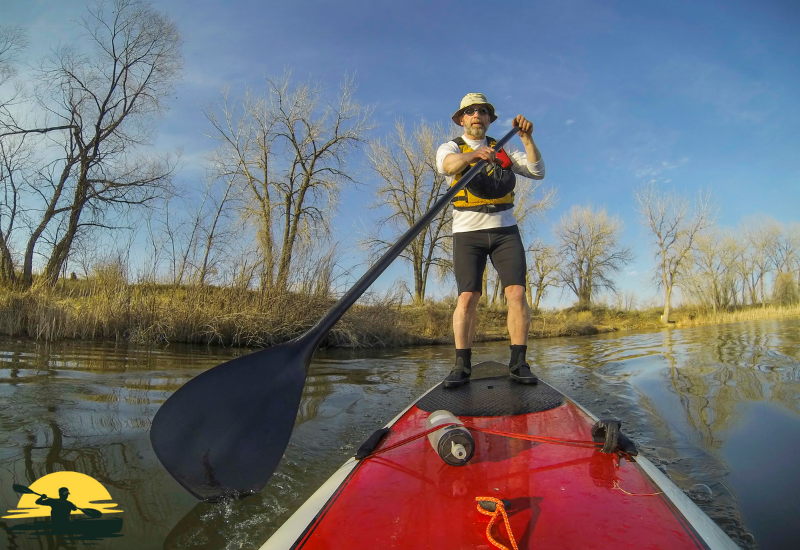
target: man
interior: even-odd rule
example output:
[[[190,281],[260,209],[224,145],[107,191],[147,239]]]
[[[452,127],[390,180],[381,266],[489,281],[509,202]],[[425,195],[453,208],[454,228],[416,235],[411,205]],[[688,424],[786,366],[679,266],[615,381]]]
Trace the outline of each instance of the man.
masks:
[[[51,522],[54,527],[63,527],[69,525],[71,512],[79,509],[76,505],[66,499],[70,493],[67,487],[63,487],[59,489],[59,499],[53,499],[49,498],[44,494],[34,502],[38,504],[51,507]]]
[[[525,151],[507,154],[503,151],[496,151],[491,147],[496,141],[489,142],[486,135],[489,125],[497,119],[494,106],[481,93],[469,93],[464,98],[451,119],[464,129],[463,136],[440,146],[437,152],[437,170],[448,177],[448,183],[452,186],[478,161],[487,160],[487,167],[470,182],[454,199],[453,232],[453,260],[459,296],[453,319],[456,353],[456,366],[443,382],[446,388],[458,387],[468,382],[471,374],[471,349],[476,327],[478,302],[481,295],[483,274],[488,256],[499,274],[508,304],[507,324],[511,342],[510,375],[515,382],[535,385],[537,378],[526,364],[527,338],[530,321],[530,310],[525,297],[526,269],[525,252],[513,212],[513,188],[516,174],[533,179],[543,179],[545,174],[544,162],[532,136],[533,124],[520,114],[513,119]]]

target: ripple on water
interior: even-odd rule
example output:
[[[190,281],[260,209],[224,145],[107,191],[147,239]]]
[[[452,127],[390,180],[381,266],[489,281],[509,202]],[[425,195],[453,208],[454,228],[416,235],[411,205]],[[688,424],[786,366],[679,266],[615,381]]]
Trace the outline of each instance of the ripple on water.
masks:
[[[313,362],[292,439],[272,480],[263,492],[239,501],[199,505],[158,465],[147,437],[151,418],[165,398],[198,372],[238,355],[242,351],[174,346],[153,350],[130,346],[72,344],[48,347],[27,343],[8,342],[0,356],[0,397],[6,404],[0,411],[0,487],[59,468],[76,468],[105,481],[126,515],[125,539],[131,548],[256,548],[374,432],[450,371],[453,351],[448,346],[373,350],[319,350]],[[800,451],[800,320],[782,321],[531,341],[528,356],[534,372],[597,414],[619,417],[636,445],[743,548],[796,548],[798,521],[796,459]],[[473,360],[508,360],[508,342],[476,344]]]

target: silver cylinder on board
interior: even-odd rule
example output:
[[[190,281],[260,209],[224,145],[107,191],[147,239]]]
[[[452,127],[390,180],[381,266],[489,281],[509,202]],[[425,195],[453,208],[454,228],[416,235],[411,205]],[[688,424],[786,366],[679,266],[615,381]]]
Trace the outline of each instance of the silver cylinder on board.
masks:
[[[426,421],[426,431],[437,426],[447,424],[453,424],[428,434],[429,442],[440,457],[448,464],[454,466],[463,466],[473,457],[475,448],[474,438],[470,432],[456,416],[445,410],[438,410],[431,413]]]

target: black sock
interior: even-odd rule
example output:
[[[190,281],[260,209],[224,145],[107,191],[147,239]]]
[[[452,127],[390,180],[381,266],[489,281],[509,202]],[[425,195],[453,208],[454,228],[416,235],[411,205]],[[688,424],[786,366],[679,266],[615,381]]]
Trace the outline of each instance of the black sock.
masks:
[[[456,365],[459,366],[459,359],[461,359],[461,365],[467,374],[471,372],[471,348],[467,348],[465,349],[456,349]]]
[[[510,345],[511,354],[511,358],[509,364],[509,368],[512,368],[522,363],[526,363],[526,357],[527,345]]]

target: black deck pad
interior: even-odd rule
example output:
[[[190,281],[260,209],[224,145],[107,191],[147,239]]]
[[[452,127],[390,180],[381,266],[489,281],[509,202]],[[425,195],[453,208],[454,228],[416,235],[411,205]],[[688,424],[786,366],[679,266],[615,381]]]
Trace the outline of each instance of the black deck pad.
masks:
[[[468,384],[455,388],[445,388],[440,384],[417,402],[417,406],[422,410],[429,412],[442,409],[447,410],[457,416],[502,416],[523,414],[546,411],[562,405],[565,399],[564,395],[541,381],[535,385],[520,384],[511,380],[508,375],[508,367],[494,362],[486,362],[474,366],[472,378]],[[484,374],[494,374],[494,376],[481,377],[482,370]],[[497,372],[505,370],[505,374],[497,375]]]

